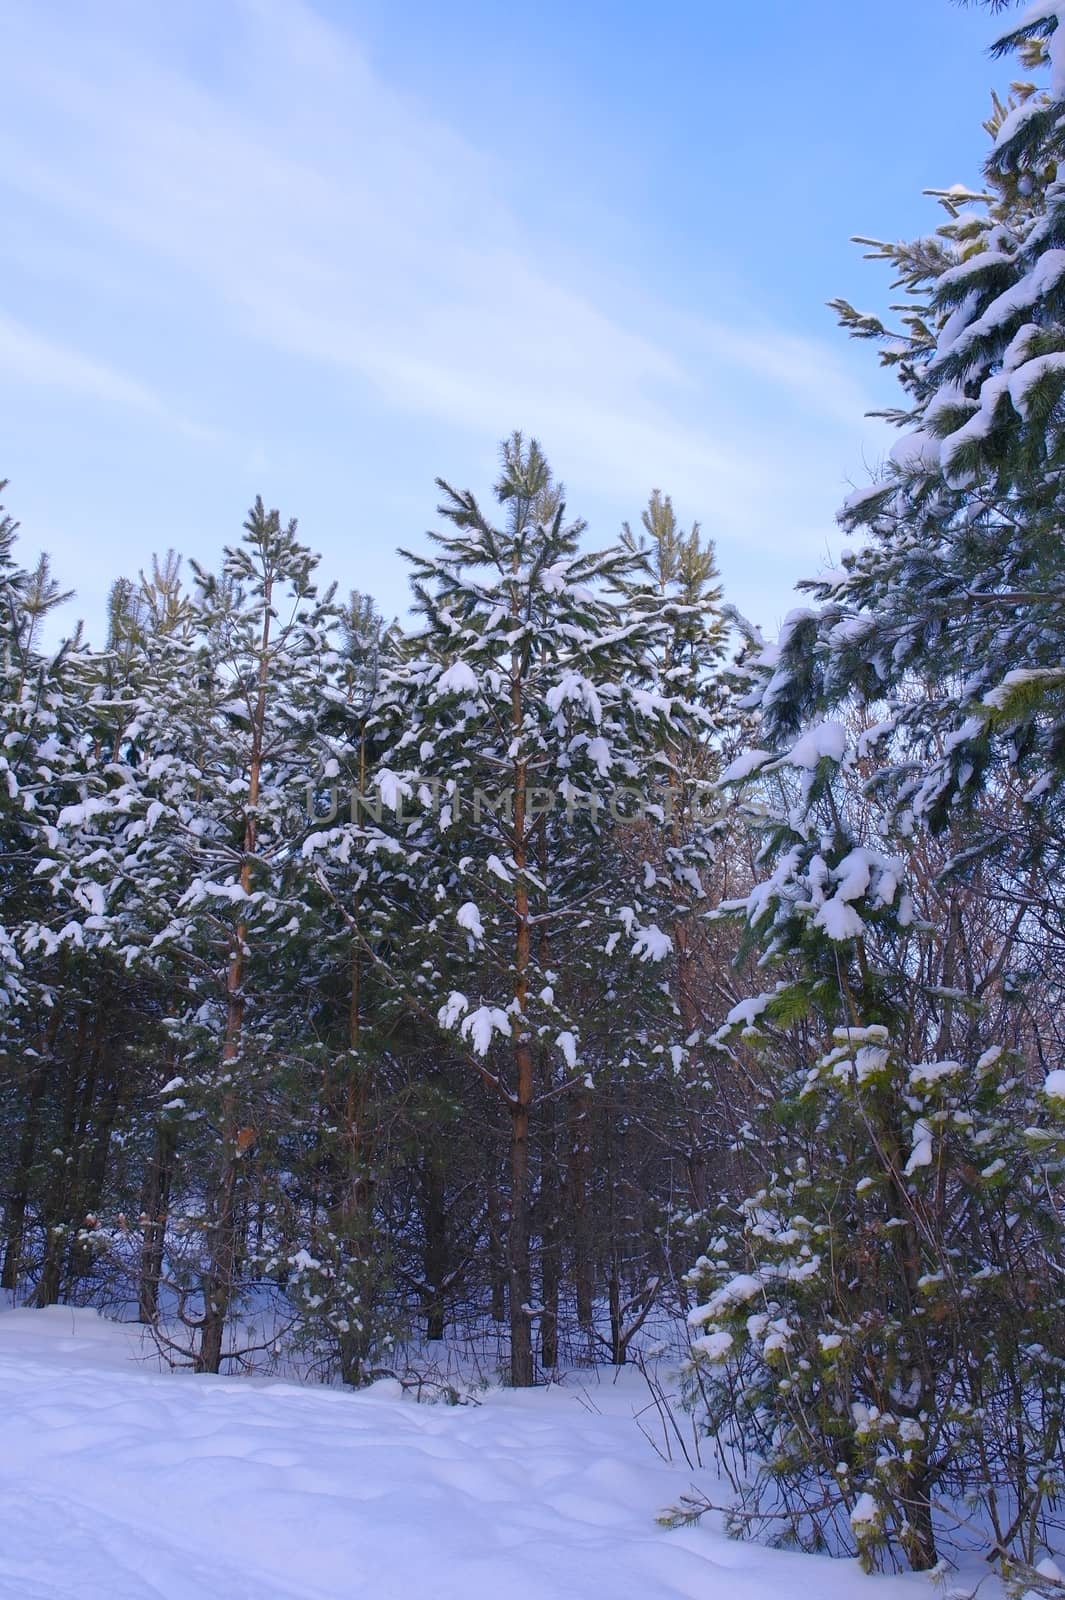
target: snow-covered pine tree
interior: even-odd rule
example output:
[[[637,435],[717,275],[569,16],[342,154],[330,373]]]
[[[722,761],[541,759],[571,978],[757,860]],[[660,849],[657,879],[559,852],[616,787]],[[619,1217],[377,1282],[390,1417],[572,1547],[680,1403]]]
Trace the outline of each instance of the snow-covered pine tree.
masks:
[[[1060,109],[1053,95],[1022,85],[1011,108],[998,105],[989,125],[993,138],[982,191],[940,191],[948,218],[934,234],[906,244],[869,243],[874,257],[889,260],[907,297],[899,329],[836,301],[845,328],[882,345],[882,361],[897,372],[906,403],[888,415],[905,430],[878,480],[849,497],[840,522],[868,542],[844,553],[840,569],[803,584],[816,605],[793,615],[774,651],[773,672],[758,702],[770,739],[792,733],[822,705],[847,693],[879,706],[883,778],[903,826],[911,819],[937,827],[991,782],[1024,781],[1037,837],[1039,813],[1065,772],[1065,685],[1060,656],[1063,616],[1060,528],[1065,365],[1065,181],[1057,177]],[[1059,38],[1055,7],[1047,5],[1009,36],[1012,41]]]
[[[869,1560],[894,1543],[918,1566],[932,1562],[939,1493],[980,1495],[1004,1558],[1038,1538],[1026,1513],[1056,1491],[1060,1470],[1057,1310],[1032,1367],[1017,1352],[1037,1301],[1057,1305],[1061,1250],[1055,1143],[1039,1092],[1049,1042],[1027,1000],[1032,963],[1059,965],[1064,935],[1052,884],[1061,864],[1061,567],[1059,521],[1063,195],[1056,178],[1056,114],[1039,94],[1021,88],[1015,108],[996,108],[986,194],[942,193],[949,219],[933,238],[874,250],[892,260],[909,295],[901,334],[840,304],[852,333],[880,339],[910,401],[894,418],[909,429],[876,484],[850,497],[841,519],[870,542],[807,588],[816,606],[791,613],[773,646],[750,634],[745,661],[761,741],[724,775],[748,788],[747,815],[763,836],[762,881],[740,907],[765,965],[778,967],[779,985],[735,1008],[721,1041],[741,1030],[772,1038],[762,1107],[741,1145],[769,1153],[735,1232],[701,1268],[711,1288],[700,1360],[738,1362],[748,1381],[713,1387],[730,1424],[753,1431],[816,1541],[834,1506],[849,1510],[852,1540]],[[1055,8],[1038,8],[1020,32],[1055,33]],[[879,1241],[879,1255],[849,1259],[860,1238]],[[831,1051],[813,1054],[815,1035],[834,1034]],[[1003,1522],[999,1508],[1008,1498],[1025,1513]],[[1013,1045],[1016,1065],[1003,1066],[1000,1045]]]
[[[317,1043],[302,1069],[312,1086],[313,1113],[289,1155],[291,1220],[281,1232],[304,1239],[307,1246],[287,1261],[286,1292],[300,1315],[295,1338],[351,1384],[363,1382],[390,1336],[396,1319],[385,1301],[397,1251],[378,1229],[378,1194],[405,1137],[405,1113],[421,1102],[403,1069],[411,1049],[410,1032],[390,986],[382,984],[363,947],[378,949],[391,933],[396,910],[395,880],[377,868],[373,846],[361,824],[358,797],[367,792],[383,753],[367,733],[377,694],[385,626],[371,597],[353,590],[340,610],[336,657],[318,685],[318,766],[309,783],[299,866],[308,884],[310,914],[299,960],[305,1031]]]
[[[1004,1562],[1035,1564],[1062,1484],[1060,1433],[1064,1401],[1060,1334],[1065,1298],[1047,1263],[1047,1243],[1062,1226],[1054,1197],[1065,1173],[1065,1104],[1028,1086],[1022,1063],[994,1045],[972,1058],[911,1060],[896,1049],[904,1028],[837,1027],[828,1048],[780,1079],[780,1055],[769,1053],[779,1099],[752,1117],[739,1149],[758,1182],[739,1206],[722,1206],[719,1231],[690,1276],[701,1303],[690,1315],[700,1395],[720,1449],[737,1461],[739,1497],[731,1513],[736,1530],[857,1555],[869,1570],[902,1554],[916,1570],[934,1567],[939,1551],[992,1547]],[[974,1535],[971,1518],[978,1506],[985,1524]]]
[[[634,606],[670,624],[662,636],[662,649],[656,666],[659,677],[671,694],[680,694],[688,705],[713,708],[720,693],[717,670],[725,654],[727,631],[713,540],[703,538],[698,521],[686,532],[679,526],[671,497],[654,488],[641,515],[641,531],[622,524],[621,546],[636,559],[635,573],[624,581],[622,589]]]
[[[72,647],[66,642],[50,656],[44,649],[41,627],[50,612],[69,599],[51,575],[48,557],[42,554],[33,572],[19,567],[14,550],[19,526],[0,503],[0,724],[4,730],[0,754],[0,825],[5,866],[0,885],[0,1011],[23,998],[23,962],[19,950],[20,936],[44,910],[40,895],[33,892],[32,881],[40,856],[41,833],[57,803],[62,772],[71,758],[70,720],[66,713],[65,670]],[[1,480],[0,496],[8,486]]]
[[[317,728],[324,711],[336,712],[323,688],[337,661],[339,616],[330,593],[318,597],[314,580],[316,559],[278,515],[257,501],[248,516],[243,544],[226,550],[219,577],[196,568],[197,587],[187,606],[160,601],[166,625],[151,626],[149,597],[121,594],[116,601],[116,647],[122,678],[92,702],[107,732],[94,741],[101,757],[80,802],[59,817],[60,832],[96,872],[99,898],[96,944],[167,973],[172,999],[167,1023],[181,1066],[161,1088],[163,1117],[179,1124],[187,1163],[199,1176],[199,1200],[189,1195],[186,1259],[174,1264],[177,1301],[196,1337],[191,1357],[198,1370],[217,1371],[223,1357],[225,1328],[246,1259],[250,1171],[259,1149],[270,1144],[290,1053],[300,1042],[298,960],[301,933],[313,941],[308,898],[318,898],[316,880],[301,853],[307,789],[320,778],[324,747]]]
[[[621,584],[626,606],[634,616],[656,623],[656,646],[645,666],[657,692],[666,697],[679,695],[689,709],[687,718],[662,725],[660,751],[670,798],[667,826],[633,842],[646,851],[641,870],[663,875],[675,900],[670,929],[674,944],[671,972],[683,1039],[684,1063],[679,1073],[675,1063],[663,1078],[672,1112],[662,1132],[669,1146],[681,1152],[693,1213],[705,1205],[708,1161],[707,1126],[698,1086],[708,1081],[699,1036],[706,1020],[699,999],[708,928],[705,914],[715,902],[715,864],[722,831],[722,808],[714,787],[731,714],[727,706],[722,667],[728,635],[713,541],[703,539],[698,522],[685,532],[680,526],[670,497],[654,489],[641,515],[641,532],[623,524],[621,546],[636,558],[636,568]]]
[[[1030,959],[1031,930],[998,897],[997,869],[990,864],[961,878],[947,869],[964,848],[970,824],[962,814],[939,839],[889,841],[890,814],[877,805],[859,720],[808,728],[782,757],[751,751],[724,778],[742,784],[749,823],[762,834],[763,881],[737,906],[772,984],[734,1007],[716,1040],[751,1086],[747,1117],[734,1144],[734,1171],[749,1187],[722,1199],[714,1239],[690,1280],[705,1302],[693,1315],[698,1392],[724,1448],[738,1447],[747,1463],[736,1527],[857,1552],[870,1566],[902,1556],[919,1568],[935,1564],[938,1540],[967,1541],[949,1507],[980,1504],[1004,1561],[1032,1551],[1061,1471],[1060,1118],[1055,1075],[1044,1083],[1031,1021],[1018,1007],[1011,973]]]
[[[331,590],[320,598],[314,581],[317,558],[296,538],[296,526],[256,501],[246,521],[243,543],[227,549],[218,579],[198,569],[198,626],[205,645],[213,716],[188,751],[196,754],[193,847],[182,864],[183,885],[163,941],[187,941],[214,969],[218,987],[197,1013],[203,1032],[194,1097],[207,1102],[219,1136],[218,1162],[207,1196],[202,1315],[195,1361],[198,1370],[217,1371],[222,1358],[225,1328],[246,1248],[247,1211],[241,1202],[246,1170],[270,1117],[271,1088],[284,1057],[288,1001],[277,975],[290,970],[289,951],[300,932],[310,886],[297,846],[304,830],[303,803],[308,783],[317,778],[320,749],[316,736],[322,679],[334,658],[337,617]]]
[[[182,591],[179,560],[170,552],[163,563],[153,560],[150,576],[117,580],[110,594],[108,639],[103,651],[84,650],[72,659],[70,695],[78,730],[77,760],[66,772],[63,800],[47,833],[47,858],[41,863],[57,904],[65,907],[70,945],[64,972],[64,1014],[53,1054],[62,1059],[53,1091],[57,1099],[51,1168],[39,1173],[40,1209],[48,1234],[35,1298],[43,1305],[68,1292],[110,1240],[106,1229],[86,1235],[81,1223],[99,1207],[111,1128],[119,1105],[125,1118],[143,1107],[147,1113],[125,1129],[126,1151],[141,1168],[142,1249],[136,1294],[144,1320],[155,1320],[163,1258],[163,1222],[178,1143],[172,1121],[159,1114],[159,1089],[175,1072],[176,1044],[166,1025],[186,1002],[188,972],[176,974],[152,940],[168,922],[175,886],[153,827],[165,810],[146,790],[144,776],[160,756],[155,778],[174,760],[172,747],[200,721],[202,673],[193,661],[190,605]],[[153,746],[159,723],[167,727],[168,751]],[[128,1240],[122,1238],[120,1254],[129,1261]]]
[[[537,1112],[589,1080],[589,1074],[664,1047],[640,1028],[641,992],[651,992],[651,1010],[671,1011],[654,966],[671,951],[671,939],[661,924],[662,888],[653,877],[636,878],[616,839],[640,817],[664,820],[660,725],[683,710],[680,701],[648,686],[647,670],[661,624],[624,616],[611,592],[635,565],[630,551],[581,552],[582,523],[566,522],[561,494],[538,444],[515,435],[502,447],[502,470],[494,492],[505,515],[500,526],[490,521],[473,495],[440,482],[449,532],[434,534],[435,553],[409,557],[423,626],[383,668],[377,726],[388,731],[389,767],[379,767],[371,780],[392,821],[373,853],[407,901],[402,957],[391,977],[417,1012],[446,1031],[450,1051],[465,1061],[505,1109],[509,1126],[509,1209],[507,1235],[512,1382],[526,1386],[534,1380],[534,1137]],[[630,1028],[619,1038],[615,1005],[624,991]],[[367,940],[365,950],[381,971],[387,956]]]
[[[84,654],[79,635],[49,651],[43,627],[51,611],[71,597],[61,592],[43,555],[31,571],[20,568],[15,555],[16,522],[0,510],[0,753],[0,845],[4,863],[0,881],[0,1047],[8,1067],[3,1076],[3,1117],[13,1131],[4,1143],[5,1236],[0,1286],[11,1291],[22,1288],[30,1262],[30,1232],[43,1174],[51,1165],[57,1103],[67,1098],[56,1040],[84,995],[84,966],[78,954],[80,917],[87,908],[52,892],[50,830],[82,761],[76,685],[77,663]]]

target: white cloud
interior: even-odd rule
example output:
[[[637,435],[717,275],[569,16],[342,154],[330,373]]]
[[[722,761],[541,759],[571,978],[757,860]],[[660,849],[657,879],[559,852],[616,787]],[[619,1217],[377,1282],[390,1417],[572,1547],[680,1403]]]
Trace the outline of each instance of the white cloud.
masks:
[[[824,482],[825,437],[856,444],[862,399],[833,348],[757,322],[683,316],[637,288],[623,305],[603,288],[591,241],[580,266],[567,248],[564,268],[548,215],[527,213],[500,158],[471,144],[380,78],[352,39],[296,0],[191,0],[179,9],[144,4],[0,8],[18,86],[0,102],[0,178],[48,213],[51,228],[89,230],[145,292],[184,306],[190,338],[201,341],[208,375],[220,341],[249,340],[308,364],[307,391],[323,366],[349,380],[375,404],[464,428],[490,439],[516,424],[530,429],[635,504],[657,483],[681,501],[715,508],[712,531],[779,548],[781,482],[808,508]],[[165,350],[139,353],[151,382],[122,376],[13,323],[0,323],[0,358],[12,372],[177,420],[162,401]]]
[[[107,365],[101,364],[66,346],[42,337],[13,319],[0,315],[0,372],[23,383],[54,388],[151,416],[195,438],[210,439],[215,437],[212,431],[175,413],[153,389]]]

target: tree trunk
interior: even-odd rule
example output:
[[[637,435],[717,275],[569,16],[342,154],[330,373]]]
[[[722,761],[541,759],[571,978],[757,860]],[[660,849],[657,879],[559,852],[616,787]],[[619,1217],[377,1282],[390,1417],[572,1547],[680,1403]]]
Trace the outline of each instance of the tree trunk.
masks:
[[[348,1053],[345,1082],[325,1087],[322,1097],[336,1131],[327,1162],[331,1182],[327,1209],[331,1231],[336,1239],[337,1271],[344,1272],[354,1252],[361,1261],[372,1246],[370,1231],[375,1184],[372,1133],[368,1131],[367,1109],[373,1095],[368,1062],[360,1055],[361,1029],[361,964],[357,945],[351,951],[348,1014]],[[355,1388],[363,1382],[366,1362],[372,1351],[374,1334],[369,1319],[356,1328],[353,1317],[338,1338],[341,1381]],[[365,788],[364,747],[360,749],[360,794]],[[372,1273],[364,1278],[367,1293],[372,1292]],[[354,915],[359,913],[356,899]]]
[[[38,1308],[45,1308],[57,1302],[60,1296],[63,1268],[70,1232],[69,1222],[73,1185],[71,1164],[77,1124],[79,1064],[84,1061],[86,1027],[85,1018],[78,1017],[78,1046],[69,1064],[61,1127],[57,1145],[62,1166],[53,1171],[51,1184],[42,1210],[45,1233],[44,1254],[34,1302]],[[89,1077],[93,1075],[93,1065],[89,1064]]]
[[[626,1360],[622,1305],[622,1273],[619,1207],[618,1203],[619,1185],[616,1168],[616,1147],[613,1135],[616,1108],[612,1108],[612,1113],[606,1122],[604,1147],[605,1173],[608,1198],[608,1239],[609,1243],[608,1304],[612,1365],[623,1366]]]
[[[558,1367],[559,1354],[558,1335],[560,1281],[558,1264],[556,1230],[552,1229],[551,1233],[544,1241],[542,1264],[542,1290],[543,1308],[540,1331],[541,1366],[546,1372]]]
[[[3,1266],[0,1276],[0,1288],[14,1294],[17,1290],[21,1275],[27,1209],[29,1204],[31,1176],[36,1153],[41,1109],[48,1073],[48,1062],[43,1052],[30,1077],[12,1185],[7,1201],[5,1224],[5,1250]]]
[[[491,1319],[498,1324],[504,1323],[507,1317],[506,1298],[507,1279],[506,1266],[506,1252],[503,1235],[504,1229],[499,1189],[494,1181],[488,1184],[487,1219],[490,1256],[489,1263]]]
[[[234,1290],[238,1255],[237,1238],[237,1216],[238,1153],[234,1133],[229,1133],[225,1141],[226,1156],[213,1199],[211,1220],[208,1231],[208,1263],[203,1286],[204,1304],[199,1346],[194,1358],[195,1372],[218,1374],[221,1365],[225,1327]],[[230,1124],[233,1116],[229,1113],[226,1120]]]
[[[543,1125],[544,1131],[540,1191],[541,1280],[540,1365],[547,1372],[558,1366],[558,1336],[560,1273],[560,1221],[559,1214],[560,1192],[557,1163],[556,1102],[548,1099],[544,1107]]]
[[[620,1366],[626,1364],[626,1353],[623,1332],[621,1312],[621,1287],[617,1259],[612,1257],[608,1281],[608,1292],[611,1350],[611,1361],[613,1365]]]
[[[446,1317],[443,1290],[448,1266],[448,1246],[446,1222],[444,1174],[431,1151],[426,1157],[421,1173],[422,1215],[424,1243],[423,1260],[423,1277],[426,1287],[424,1299],[427,1339],[434,1341],[444,1339]]]
[[[592,1241],[592,1220],[589,1195],[590,1129],[591,1112],[590,1095],[582,1088],[575,1094],[571,1138],[571,1151],[569,1173],[574,1251],[574,1281],[578,1327],[590,1334],[593,1326],[594,1298],[594,1271]]]
[[[529,1104],[531,1097],[532,1065],[531,1051],[527,1045],[519,1053],[519,1086],[518,1103],[513,1107],[511,1146],[511,1202],[508,1236],[508,1278],[510,1313],[511,1359],[511,1384],[516,1387],[531,1387],[535,1380],[530,1309],[531,1287],[529,1196]],[[521,1058],[522,1053],[528,1058],[526,1080],[526,1064]],[[528,1089],[524,1095],[521,1088],[527,1080]]]
[[[908,1477],[904,1506],[908,1527],[903,1543],[912,1569],[916,1571],[928,1571],[935,1567],[938,1561],[934,1526],[927,1475],[922,1466],[915,1465]]]
[[[516,1387],[532,1387],[535,1378],[532,1339],[530,1233],[530,1126],[535,1084],[534,1054],[527,1023],[528,976],[531,957],[530,910],[526,869],[528,864],[527,765],[520,752],[523,735],[522,656],[516,652],[511,663],[511,704],[513,737],[519,753],[514,768],[514,861],[515,867],[514,1050],[515,1090],[510,1104],[511,1118],[510,1174],[511,1184],[508,1247],[509,1306],[511,1345],[511,1383]]]
[[[138,1321],[150,1325],[156,1322],[159,1312],[159,1287],[164,1265],[166,1223],[174,1168],[174,1137],[171,1129],[159,1123],[156,1129],[153,1153],[146,1173],[142,1195],[142,1239],[138,1299]]]
[[[203,1308],[199,1346],[194,1356],[194,1371],[217,1374],[220,1368],[226,1323],[236,1283],[239,1208],[238,1197],[240,1151],[238,1105],[233,1087],[227,1087],[222,1103],[222,1163],[209,1205],[206,1245],[207,1261],[203,1283]],[[244,1012],[243,984],[245,924],[238,925],[227,975],[227,1017],[221,1064],[230,1077],[239,1060]],[[247,862],[240,876],[247,891],[250,869]],[[247,848],[254,848],[254,822],[248,821],[253,841]]]
[[[93,1128],[91,1142],[86,1127],[83,1137],[84,1160],[79,1171],[72,1209],[73,1241],[69,1252],[62,1292],[64,1299],[72,1294],[79,1280],[91,1274],[95,1257],[92,1247],[80,1237],[80,1231],[87,1218],[99,1212],[104,1192],[112,1137],[121,1095],[121,1063],[115,1061],[98,1104],[92,1111]]]
[[[47,1026],[37,1040],[38,1056],[29,1076],[21,1136],[5,1215],[5,1249],[3,1267],[0,1273],[0,1288],[15,1293],[20,1279],[33,1164],[36,1157],[44,1092],[54,1067],[53,1051],[64,1017],[64,1007],[57,1002],[51,1009]],[[66,971],[66,953],[60,956],[58,976],[62,980]]]
[[[241,1053],[245,1007],[244,986],[247,925],[242,919],[235,928],[226,978],[227,1013],[221,1059],[223,1073],[228,1082],[222,1104],[222,1164],[214,1194],[207,1234],[208,1262],[203,1288],[204,1307],[199,1348],[193,1364],[197,1372],[219,1372],[225,1327],[235,1287],[236,1267],[243,1249],[238,1241],[239,1200],[238,1191],[241,1155],[239,1105],[232,1081]],[[248,797],[244,813],[243,854],[239,882],[246,897],[252,888],[252,859],[258,839],[257,816],[261,781],[270,662],[269,652],[273,579],[266,577],[263,590],[263,622],[260,646],[256,705],[251,722]]]

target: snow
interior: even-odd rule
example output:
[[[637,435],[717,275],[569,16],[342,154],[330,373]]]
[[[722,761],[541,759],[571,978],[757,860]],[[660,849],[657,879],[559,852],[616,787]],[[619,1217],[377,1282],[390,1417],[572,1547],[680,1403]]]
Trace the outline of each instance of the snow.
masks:
[[[630,691],[631,700],[634,708],[640,716],[655,718],[662,716],[669,722],[672,710],[672,701],[654,692],[633,687]]]
[[[1065,250],[1051,249],[1044,252],[1025,275],[995,298],[976,321],[970,323],[953,343],[950,353],[960,355],[967,351],[974,342],[996,332],[1009,318],[1030,308],[1042,297],[1054,289],[1065,274]],[[942,338],[938,349],[943,352]]]
[[[468,931],[476,941],[481,942],[484,937],[484,930],[479,909],[475,903],[471,901],[463,904],[456,913],[456,919],[458,926]]]
[[[846,730],[839,722],[827,721],[806,731],[789,751],[787,759],[791,765],[808,770],[814,770],[821,759],[826,758],[838,762],[842,760],[847,744]]]
[[[953,288],[963,284],[975,274],[985,271],[989,266],[1009,266],[1013,258],[1001,250],[983,249],[941,274],[937,280],[937,292],[941,294],[944,288]]]
[[[908,1080],[911,1086],[917,1088],[929,1088],[943,1079],[961,1074],[964,1070],[963,1064],[954,1060],[938,1060],[914,1065],[910,1070]]]
[[[929,365],[931,371],[952,352],[963,331],[967,327],[979,300],[978,294],[972,290],[948,317],[939,333],[936,352]]]
[[[723,1026],[714,1037],[719,1040],[725,1036],[730,1028],[741,1024],[746,1028],[753,1028],[756,1018],[764,1012],[769,1003],[771,996],[765,993],[746,998],[735,1005],[728,1012]]]
[[[587,745],[586,752],[588,758],[595,766],[600,776],[608,776],[612,765],[612,756],[610,746],[606,740],[600,736],[590,740]]]
[[[1040,22],[1053,20],[1057,25],[1048,39],[1048,52],[1050,68],[1050,92],[1055,99],[1065,99],[1065,25],[1062,20],[1065,9],[1060,0],[1040,0],[1025,10],[1016,27],[1026,28]]]
[[[1012,373],[1027,362],[1029,348],[1033,340],[1039,337],[1041,330],[1037,323],[1024,323],[1015,333],[1004,351],[1002,358],[1002,372]]]
[[[883,1045],[873,1044],[862,1044],[856,1051],[854,1059],[854,1073],[856,1081],[860,1084],[864,1084],[884,1071],[890,1060],[890,1053]]]
[[[486,860],[486,869],[505,883],[511,883],[512,875],[497,855],[491,853]]]
[[[0,1600],[69,1600],[73,1595],[121,1600],[406,1600],[418,1593],[445,1600],[582,1600],[779,1600],[810,1593],[822,1600],[898,1600],[932,1592],[924,1579],[862,1576],[856,1563],[732,1542],[707,1518],[699,1527],[664,1529],[654,1519],[694,1486],[721,1495],[711,1471],[663,1460],[641,1429],[655,1425],[645,1384],[635,1370],[523,1392],[488,1390],[469,1406],[418,1405],[388,1379],[358,1393],[259,1379],[208,1378],[161,1373],[150,1342],[140,1329],[106,1323],[91,1312],[54,1309],[0,1313]]]
[[[830,939],[840,942],[862,937],[864,931],[864,924],[858,913],[845,901],[836,896],[824,902],[813,919],[815,924],[823,929]]]
[[[733,1335],[723,1329],[694,1339],[691,1347],[694,1354],[701,1356],[711,1363],[724,1359],[732,1349],[734,1342]]]
[[[1044,1094],[1049,1098],[1056,1100],[1065,1101],[1065,1070],[1053,1070],[1046,1076],[1043,1087]]]
[[[889,453],[889,459],[901,472],[909,474],[938,470],[940,459],[939,442],[925,432],[919,430],[904,435],[896,442]]]
[[[1028,6],[1019,18],[1015,20],[1015,26],[1019,29],[1026,29],[1038,23],[1053,19],[1056,20],[1061,9],[1061,0],[1033,0],[1032,4]]]
[[[459,659],[443,672],[437,682],[436,687],[439,694],[461,694],[476,693],[478,687],[476,675],[469,664]]]
[[[559,594],[564,592],[566,588],[569,568],[567,563],[560,562],[544,569],[540,575],[541,586],[546,593],[553,594]]]
[[[994,141],[996,148],[1004,147],[1011,141],[1024,125],[1044,109],[1039,97],[1033,96],[1029,100],[1020,102],[1007,114],[996,133]]]
[[[673,942],[670,936],[653,924],[638,931],[632,946],[632,955],[643,961],[660,962],[672,952]]]
[[[725,768],[718,781],[723,784],[740,782],[750,776],[771,759],[771,752],[761,749],[753,748],[745,751]]]
[[[692,1309],[688,1314],[687,1320],[689,1327],[698,1327],[720,1316],[734,1306],[747,1303],[761,1293],[764,1288],[763,1280],[751,1274],[737,1274],[715,1292],[707,1303]]]
[[[917,1169],[933,1165],[933,1136],[931,1127],[923,1118],[915,1123],[913,1148],[904,1169],[905,1176],[911,1176]]]
[[[949,482],[955,486],[963,485],[966,480],[964,469],[955,472],[954,457],[970,443],[986,439],[995,425],[996,414],[1003,397],[1009,389],[1013,380],[1009,374],[996,373],[986,379],[981,386],[979,408],[964,424],[941,441],[940,452],[941,464]]]
[[[1041,682],[1052,688],[1062,681],[1063,674],[1061,668],[1039,668],[1037,669],[1015,669],[1006,673],[998,685],[984,696],[983,704],[993,709],[999,710],[1005,707],[1014,690],[1023,685]],[[982,726],[978,720],[973,719],[973,732],[980,731]]]
[[[460,1030],[462,1036],[470,1040],[476,1053],[482,1056],[486,1055],[496,1031],[509,1038],[511,1032],[510,1018],[500,1007],[482,1006],[464,1018]]]
[[[871,881],[874,863],[868,851],[862,848],[855,848],[845,857],[833,871],[833,876],[838,885],[836,892],[838,898],[847,902],[859,899],[866,893]]]
[[[1048,53],[1050,69],[1049,89],[1054,99],[1060,101],[1065,99],[1065,25],[1062,21],[1062,7],[1057,8],[1058,25],[1048,42]]]
[[[381,801],[388,810],[398,813],[405,798],[409,798],[412,793],[411,784],[387,768],[382,768],[375,776],[373,781],[378,791]]]
[[[548,690],[544,700],[551,714],[556,714],[568,703],[581,704],[597,725],[602,721],[602,709],[599,695],[594,685],[581,674],[575,671],[568,671],[563,674],[562,681]]]
[[[59,830],[81,827],[97,816],[112,811],[114,804],[111,795],[88,800],[80,804],[64,807],[59,813],[56,819],[56,825]]]
[[[454,1028],[464,1014],[468,1011],[469,1003],[466,996],[458,991],[452,991],[447,1001],[438,1011],[438,1021],[443,1028]]]
[[[837,623],[829,630],[827,641],[831,648],[839,648],[860,644],[876,631],[876,622],[871,616],[863,616],[848,617]]]
[[[866,505],[882,497],[890,486],[881,481],[877,481],[856,489],[847,495],[841,508],[840,519],[844,518],[851,513],[857,513]]]
[[[858,1498],[850,1514],[850,1520],[853,1527],[857,1529],[863,1525],[878,1525],[881,1520],[881,1515],[874,1499],[869,1493],[863,1493]]]

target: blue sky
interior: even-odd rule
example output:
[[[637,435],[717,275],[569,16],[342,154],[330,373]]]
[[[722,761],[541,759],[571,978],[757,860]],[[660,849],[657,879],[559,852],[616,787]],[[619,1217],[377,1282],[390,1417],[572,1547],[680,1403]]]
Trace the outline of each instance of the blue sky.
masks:
[[[389,615],[406,608],[406,577],[394,547],[417,545],[434,520],[436,474],[479,488],[491,481],[497,439],[517,425],[540,436],[593,540],[607,544],[657,485],[715,538],[729,597],[767,627],[788,610],[792,585],[835,549],[834,508],[885,451],[885,433],[862,412],[892,396],[870,349],[848,343],[823,305],[834,294],[880,309],[888,296],[883,268],[863,263],[849,235],[906,236],[935,226],[936,207],[920,190],[977,177],[990,89],[1010,75],[986,56],[996,19],[937,0],[767,0],[757,8],[713,0],[504,6],[497,0],[181,0],[0,0],[8,72],[0,102],[0,466],[29,557],[45,546],[98,638],[108,584],[169,545],[212,562],[256,492],[299,521],[330,579],[374,593]]]

